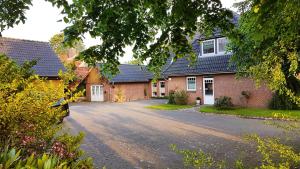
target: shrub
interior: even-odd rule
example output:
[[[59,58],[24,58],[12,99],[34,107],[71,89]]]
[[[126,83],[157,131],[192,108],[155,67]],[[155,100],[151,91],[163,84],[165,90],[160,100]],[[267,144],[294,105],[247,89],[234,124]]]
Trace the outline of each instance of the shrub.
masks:
[[[221,110],[232,109],[233,107],[233,105],[231,101],[231,97],[223,96],[219,97],[221,98],[217,98],[216,97],[215,102],[214,106],[218,109]]]
[[[289,100],[287,96],[281,95],[277,92],[275,92],[272,98],[269,103],[269,107],[270,109],[279,110],[288,110],[299,109],[299,107],[294,103]]]
[[[4,150],[0,152],[0,168],[36,168],[43,169],[41,168],[48,169],[59,169],[57,168],[64,169],[89,169],[93,168],[93,166],[92,159],[88,158],[83,160],[79,159],[75,160],[76,161],[69,162],[60,158],[57,156],[50,155],[45,153],[44,154],[40,156],[36,156],[33,154],[30,156],[25,158],[21,158],[22,151],[17,151],[17,150],[13,148],[9,150],[10,149],[6,148]]]
[[[174,90],[170,90],[172,91],[169,91],[168,102],[168,104],[175,104],[175,100],[174,95],[175,91]]]
[[[67,102],[77,98],[77,94],[73,97],[69,98],[72,92],[71,90],[68,90],[64,83],[53,83],[50,81],[40,78],[36,75],[34,75],[31,69],[32,63],[26,63],[22,65],[18,65],[7,57],[3,55],[0,55],[0,130],[0,151],[4,149],[4,145],[9,147],[13,147],[17,149],[22,149],[21,159],[26,158],[32,154],[39,156],[45,153],[52,155],[61,155],[61,158],[71,162],[79,158],[82,154],[79,147],[84,135],[72,136],[59,130],[63,127],[59,123],[66,112],[61,109],[61,107],[52,107],[53,104],[62,98],[68,98]],[[68,75],[66,75],[67,82],[70,80]],[[65,88],[66,93],[63,92]]]
[[[125,97],[122,89],[120,88],[118,88],[115,96],[115,101],[119,103],[121,103],[125,101]]]
[[[175,104],[180,105],[186,105],[188,102],[188,98],[189,96],[187,92],[183,90],[179,90],[181,91],[175,91],[174,96],[174,98]]]

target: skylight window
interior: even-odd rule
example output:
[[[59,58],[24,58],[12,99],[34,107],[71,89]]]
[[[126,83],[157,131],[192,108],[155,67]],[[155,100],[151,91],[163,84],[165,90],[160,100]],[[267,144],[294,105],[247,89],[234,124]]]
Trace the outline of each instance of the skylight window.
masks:
[[[221,54],[226,52],[226,46],[228,42],[227,38],[218,38],[217,40],[218,44],[217,42],[218,46],[218,53],[220,53]]]
[[[211,40],[207,40],[202,42],[202,48],[203,56],[210,55],[214,54],[215,52],[215,40],[213,39]]]

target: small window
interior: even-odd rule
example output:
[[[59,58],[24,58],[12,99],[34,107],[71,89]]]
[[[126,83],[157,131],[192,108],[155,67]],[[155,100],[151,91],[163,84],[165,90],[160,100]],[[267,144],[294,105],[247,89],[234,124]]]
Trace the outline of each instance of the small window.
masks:
[[[215,52],[215,40],[213,39],[211,40],[203,41],[202,45],[202,49],[203,55],[207,55],[214,54]]]
[[[165,88],[165,82],[161,81],[163,82],[160,82],[160,88]]]
[[[196,91],[196,77],[187,77],[187,91]]]
[[[157,83],[152,83],[152,85],[154,88],[157,87]]]
[[[227,38],[219,38],[218,41],[218,53],[225,53],[226,50],[226,46],[228,42]]]

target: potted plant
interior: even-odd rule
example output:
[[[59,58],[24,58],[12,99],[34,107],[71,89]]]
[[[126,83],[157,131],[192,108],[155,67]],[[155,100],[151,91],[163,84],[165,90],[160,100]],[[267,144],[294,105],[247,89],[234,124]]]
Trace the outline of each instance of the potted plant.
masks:
[[[196,99],[196,105],[200,105],[201,101],[201,99],[202,98],[198,97]]]

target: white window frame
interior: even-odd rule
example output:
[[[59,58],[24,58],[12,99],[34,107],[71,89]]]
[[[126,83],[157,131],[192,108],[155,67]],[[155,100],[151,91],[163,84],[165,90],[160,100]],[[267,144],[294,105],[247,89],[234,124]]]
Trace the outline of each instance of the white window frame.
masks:
[[[202,56],[210,56],[215,55],[216,48],[215,50],[216,46],[215,48],[215,39],[210,39],[208,40],[202,41],[201,48],[202,52]],[[211,53],[204,54],[204,49],[203,51],[204,43],[209,41],[213,41],[214,51],[215,52]]]
[[[190,76],[186,77],[186,85],[187,91],[196,91],[197,89],[197,87],[196,76]],[[190,78],[194,78],[195,80],[195,89],[189,89],[188,80]]]
[[[226,50],[225,50],[222,52],[219,51],[219,40],[222,39],[227,39],[227,41],[229,40],[225,37],[221,37],[223,38],[218,38],[217,41],[217,53],[220,54],[225,54],[226,52]]]

